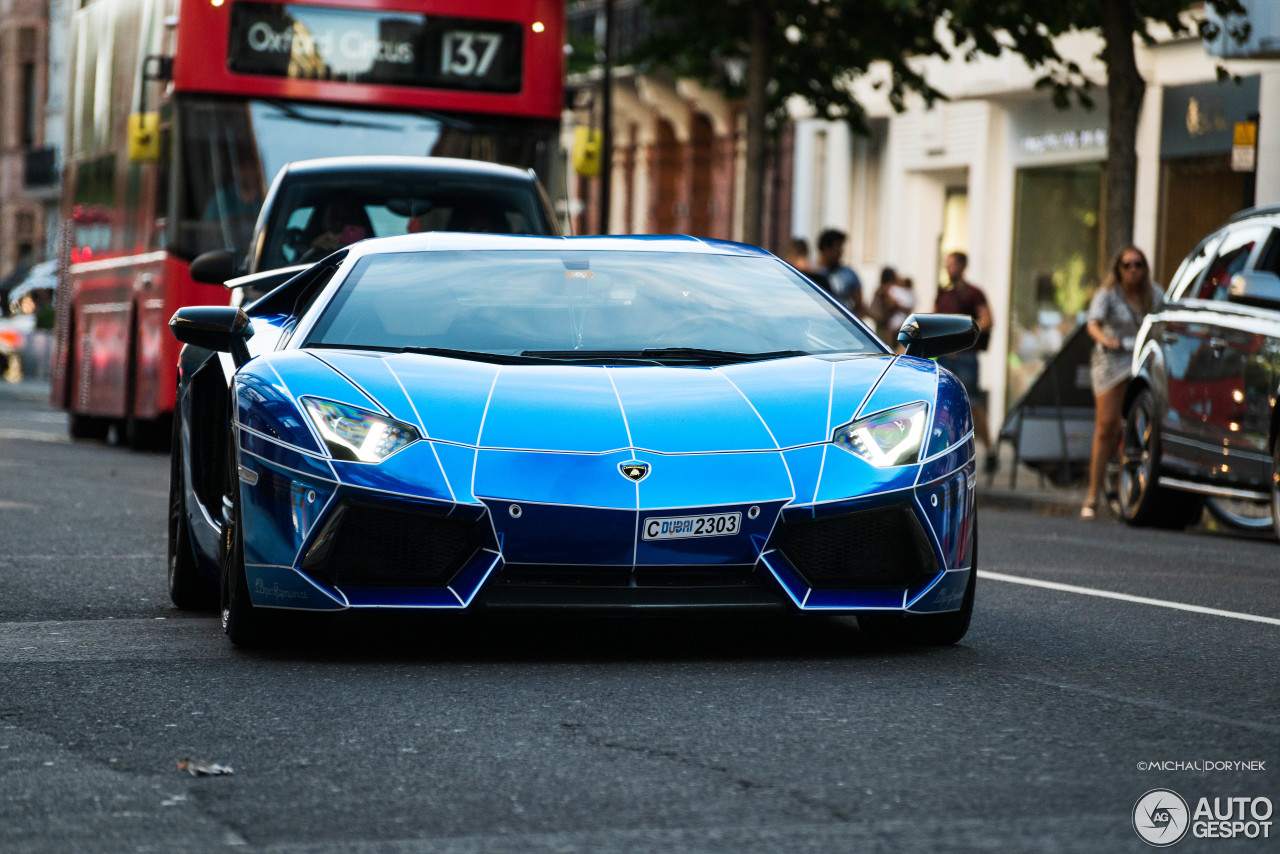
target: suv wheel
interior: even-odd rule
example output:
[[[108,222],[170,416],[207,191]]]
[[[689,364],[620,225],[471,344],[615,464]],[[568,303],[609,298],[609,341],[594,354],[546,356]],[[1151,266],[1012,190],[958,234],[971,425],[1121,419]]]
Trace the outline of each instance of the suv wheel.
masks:
[[[1119,497],[1121,517],[1131,525],[1181,529],[1199,520],[1203,507],[1203,499],[1195,494],[1162,488],[1158,482],[1160,447],[1154,397],[1149,389],[1143,389],[1134,400],[1125,416],[1122,433]]]

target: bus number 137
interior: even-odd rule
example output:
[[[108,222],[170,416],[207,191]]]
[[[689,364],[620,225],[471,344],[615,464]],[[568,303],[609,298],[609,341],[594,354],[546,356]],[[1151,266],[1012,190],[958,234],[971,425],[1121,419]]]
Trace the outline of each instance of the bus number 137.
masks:
[[[456,30],[443,33],[441,73],[465,77],[482,77],[486,75],[501,45],[502,35],[494,33]]]

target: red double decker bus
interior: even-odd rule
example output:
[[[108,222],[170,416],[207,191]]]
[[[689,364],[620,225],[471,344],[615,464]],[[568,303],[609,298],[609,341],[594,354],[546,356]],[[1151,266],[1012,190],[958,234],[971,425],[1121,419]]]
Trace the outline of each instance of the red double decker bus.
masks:
[[[556,197],[563,194],[558,135],[563,98],[564,0],[306,0],[305,4],[270,0],[83,0],[73,17],[57,332],[51,399],[69,412],[73,437],[102,437],[115,424],[135,447],[166,436],[163,426],[173,409],[178,345],[167,332],[166,322],[180,305],[227,303],[226,290],[190,280],[189,262],[205,250],[231,248],[244,257],[265,189],[285,162],[342,154],[436,155],[479,159],[533,168]]]

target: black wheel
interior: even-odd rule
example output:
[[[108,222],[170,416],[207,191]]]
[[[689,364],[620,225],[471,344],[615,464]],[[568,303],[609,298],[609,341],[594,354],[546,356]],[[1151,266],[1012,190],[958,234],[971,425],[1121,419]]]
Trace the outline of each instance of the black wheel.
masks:
[[[124,421],[123,429],[124,443],[131,449],[137,451],[149,451],[158,449],[159,443],[160,426],[157,420],[138,418],[130,414]]]
[[[68,418],[68,429],[71,439],[105,440],[111,423],[111,419],[72,413]]]
[[[1205,507],[1213,517],[1226,526],[1240,531],[1261,532],[1270,531],[1273,527],[1273,512],[1274,501],[1266,502],[1210,497],[1205,500]]]
[[[171,600],[176,607],[185,610],[211,610],[217,603],[217,590],[214,584],[199,574],[190,540],[189,525],[185,508],[185,481],[181,453],[180,421],[175,417],[169,496],[168,543],[168,587]]]
[[[254,607],[248,593],[244,561],[243,533],[239,495],[239,483],[234,442],[234,429],[232,429],[227,466],[227,490],[224,495],[220,592],[219,599],[222,629],[234,645],[246,647],[266,646],[274,639],[271,630],[272,619],[263,610]]]
[[[1120,517],[1130,525],[1181,529],[1198,521],[1203,508],[1203,499],[1198,495],[1162,488],[1158,482],[1160,439],[1155,412],[1154,397],[1149,389],[1143,389],[1132,403],[1123,421],[1119,479]]]
[[[1121,456],[1117,452],[1108,462],[1104,472],[1103,487],[1103,497],[1105,504],[1113,516],[1117,518],[1122,518],[1122,508],[1120,500],[1121,476]]]
[[[978,531],[975,513],[973,532],[971,569],[960,609],[956,611],[933,614],[870,614],[858,617],[859,630],[872,641],[884,643],[895,643],[942,646],[955,644],[965,636],[970,625],[975,601],[976,579],[978,568]]]

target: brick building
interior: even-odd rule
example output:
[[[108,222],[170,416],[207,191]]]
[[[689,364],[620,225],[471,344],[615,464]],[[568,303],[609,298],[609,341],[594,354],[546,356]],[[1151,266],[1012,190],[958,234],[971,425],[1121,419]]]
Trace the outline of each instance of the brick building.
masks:
[[[0,276],[6,276],[17,266],[49,256],[49,246],[56,236],[49,232],[56,221],[58,200],[57,140],[51,139],[46,113],[50,97],[49,28],[51,1],[59,10],[62,5],[55,0],[0,0],[0,80],[6,81],[0,88]]]

